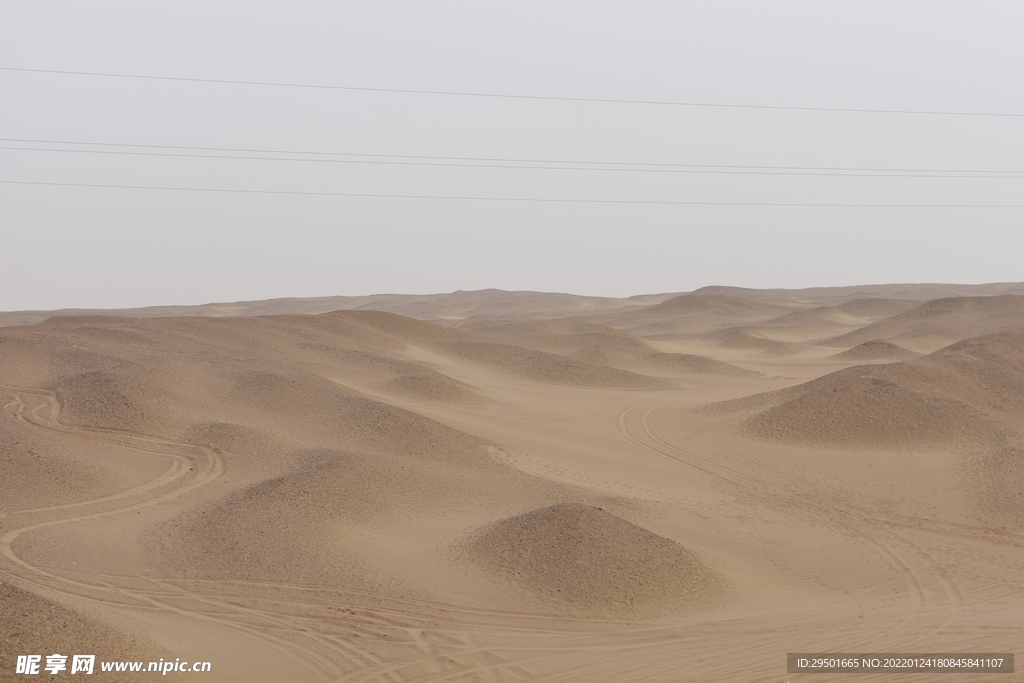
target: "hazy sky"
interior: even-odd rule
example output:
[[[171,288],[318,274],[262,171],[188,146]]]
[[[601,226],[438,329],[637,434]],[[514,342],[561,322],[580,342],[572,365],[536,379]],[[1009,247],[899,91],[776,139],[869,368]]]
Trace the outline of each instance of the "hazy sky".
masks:
[[[0,181],[399,195],[697,202],[851,204],[1024,204],[1024,3],[971,1],[523,2],[0,2],[0,67],[402,89],[802,107],[1014,113],[1016,117],[853,113],[491,98],[149,80],[0,71]],[[491,287],[621,296],[718,284],[793,287],[917,281],[972,282],[1024,280],[1024,208],[904,208],[574,203],[284,195],[0,184],[0,308],[110,307],[379,292],[423,293]],[[1013,178],[872,176],[772,175],[778,168],[743,175],[717,166],[998,171]],[[574,161],[543,169],[381,164],[385,161],[439,162],[382,155]],[[579,170],[581,162],[700,165],[723,173],[648,172],[694,168],[642,166],[643,171]],[[180,150],[180,146],[321,152],[366,156],[307,156]],[[71,142],[170,146],[176,149],[87,146]],[[260,157],[255,159],[155,156],[151,153]],[[148,152],[115,155],[38,149]]]

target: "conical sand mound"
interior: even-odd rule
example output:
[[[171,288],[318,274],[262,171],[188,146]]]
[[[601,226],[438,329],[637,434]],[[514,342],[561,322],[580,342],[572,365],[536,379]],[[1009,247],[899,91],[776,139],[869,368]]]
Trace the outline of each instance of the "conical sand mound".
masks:
[[[531,592],[569,612],[590,614],[621,615],[648,614],[684,605],[706,604],[720,598],[723,591],[722,579],[691,551],[673,541],[655,534],[598,508],[580,504],[557,504],[502,520],[484,529],[469,542],[467,548],[476,564],[505,576]]]

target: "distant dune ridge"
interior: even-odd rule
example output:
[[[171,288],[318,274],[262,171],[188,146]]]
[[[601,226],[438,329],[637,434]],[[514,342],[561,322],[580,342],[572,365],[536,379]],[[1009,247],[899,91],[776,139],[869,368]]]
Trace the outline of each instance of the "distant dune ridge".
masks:
[[[622,616],[656,613],[681,604],[709,605],[722,597],[723,583],[720,577],[693,552],[674,542],[592,506],[563,503],[531,511],[493,523],[468,540],[465,547],[475,562],[570,612]]]
[[[441,321],[480,317],[498,320],[510,318],[558,318],[580,312],[594,312],[637,308],[665,300],[675,294],[642,295],[628,298],[592,297],[554,293],[489,289],[424,295],[388,294],[346,297],[342,296],[291,298],[184,306],[159,306],[110,310],[90,309],[64,309],[56,311],[30,311],[0,312],[0,326],[30,325],[55,316],[78,316],[99,315],[135,318],[190,317],[244,317],[295,314],[312,315],[341,310],[366,310],[387,312],[409,317]]]

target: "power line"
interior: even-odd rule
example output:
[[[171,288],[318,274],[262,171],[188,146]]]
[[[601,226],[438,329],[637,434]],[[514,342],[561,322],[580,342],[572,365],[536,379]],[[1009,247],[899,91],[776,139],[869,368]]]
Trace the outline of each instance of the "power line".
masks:
[[[1024,171],[1004,171],[956,169],[884,168],[743,165],[691,164],[649,162],[602,161],[588,160],[544,159],[493,157],[476,157],[386,154],[297,150],[280,150],[261,148],[204,147],[173,145],[153,145],[147,144],[12,138],[0,138],[0,142],[15,142],[39,144],[57,144],[161,149],[174,149],[255,153],[348,156],[409,159],[423,159],[535,163],[560,163],[635,166],[701,168],[771,169],[794,170],[908,172],[992,173],[1024,173]]]
[[[38,186],[172,191],[273,195],[395,199],[548,203],[644,205],[785,207],[850,208],[929,208],[952,209],[1024,209],[1024,204],[903,204],[766,202],[725,202],[703,201],[645,200],[507,197],[492,197],[445,195],[417,195],[304,191],[235,189],[231,188],[214,188],[77,183],[6,180],[0,179],[0,184]]]
[[[0,142],[16,142],[30,144],[52,144],[115,147],[120,149],[66,149],[46,147],[0,146],[0,150],[210,159],[277,161],[323,163],[505,169],[666,173],[754,175],[868,177],[1023,179],[1022,171],[999,171],[983,170],[868,168],[720,165],[580,161],[412,155],[347,153],[160,145],[134,145],[130,144],[0,138]],[[317,158],[303,158],[275,156],[239,156],[243,154],[313,155]],[[127,150],[126,147],[162,150],[192,150],[203,153]],[[571,164],[575,166],[554,166],[549,164]],[[209,152],[227,152],[231,154],[213,154]]]
[[[1024,114],[1016,113],[860,108],[764,105],[606,98],[554,96],[475,92],[350,86],[264,81],[201,78],[101,72],[9,67],[0,67],[2,71],[164,81],[312,89],[326,90],[482,98],[593,103],[709,108],[849,113],[981,117],[1024,118]]]

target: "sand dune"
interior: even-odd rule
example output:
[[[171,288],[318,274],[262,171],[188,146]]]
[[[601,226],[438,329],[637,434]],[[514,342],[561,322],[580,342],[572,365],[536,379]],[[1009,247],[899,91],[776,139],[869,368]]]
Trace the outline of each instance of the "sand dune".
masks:
[[[1021,285],[924,285],[777,290],[710,287],[692,293],[616,299],[495,290],[412,297],[389,295],[136,310],[129,315],[0,314],[0,679],[9,679],[18,653],[95,652],[100,660],[178,658],[213,662],[203,681],[318,681],[329,682],[786,680],[786,652],[1009,652],[1019,643],[1022,600],[1017,569],[1024,560],[1024,309]]]
[[[85,445],[72,448],[58,435],[35,430],[17,419],[0,420],[0,442],[3,446],[3,456],[0,460],[0,482],[4,482],[4,493],[0,498],[0,515],[21,509],[41,507],[90,499],[97,494],[109,494],[138,483],[131,474],[120,471],[116,460],[129,457],[98,445]]]
[[[472,328],[489,335],[499,337],[527,347],[560,354],[590,363],[637,371],[730,374],[734,375],[755,374],[725,362],[697,354],[669,353],[660,351],[638,336],[626,331],[578,321],[531,321],[519,323],[477,325]]]
[[[966,340],[917,360],[889,364],[851,367],[792,388],[732,402],[719,408],[754,409],[759,411],[744,423],[747,432],[760,437],[825,445],[912,448],[995,446],[1004,442],[1015,421],[1013,417],[1024,405],[1024,333],[1003,333]]]
[[[847,301],[835,305],[836,309],[845,313],[866,319],[890,317],[911,309],[918,305],[916,301],[900,299],[894,299],[871,297],[873,298],[860,298]]]
[[[459,499],[451,495],[461,487],[451,485],[451,473],[437,470],[407,458],[340,451],[320,450],[289,454],[296,464],[288,473],[241,488],[225,498],[194,509],[156,528],[148,544],[161,562],[183,576],[210,578],[229,577],[268,580],[299,580],[309,583],[372,586],[387,580],[368,571],[360,556],[343,541],[359,526],[381,527],[422,510],[443,508]],[[180,553],[182,547],[190,548],[187,554]]]
[[[802,345],[793,342],[777,340],[764,335],[761,331],[755,328],[741,328],[728,329],[703,335],[701,339],[721,348],[755,351],[769,355],[789,355],[799,353]]]
[[[429,373],[417,372],[416,374],[404,375],[395,378],[388,381],[384,386],[399,393],[429,401],[437,401],[447,403],[475,405],[485,400],[468,385],[448,377],[440,373]]]
[[[940,347],[958,340],[1000,331],[1024,328],[1024,295],[1003,295],[992,297],[963,297],[936,299],[891,317],[845,334],[821,341],[822,345],[836,347],[850,347],[867,341],[882,340],[922,340]]]
[[[499,369],[521,378],[548,383],[578,386],[620,388],[652,388],[663,386],[664,382],[656,378],[584,361],[579,361],[557,354],[533,350],[506,344],[484,342],[454,341],[440,345],[441,350],[454,357]]]
[[[723,328],[769,320],[793,311],[808,308],[805,304],[789,301],[769,301],[725,295],[700,295],[693,294],[674,297],[664,302],[636,310],[598,314],[586,317],[586,321],[614,328],[626,330],[645,337],[675,335],[696,335]]]
[[[879,340],[873,340],[861,344],[845,351],[829,356],[830,359],[856,361],[887,360],[904,360],[919,357],[921,354],[910,351],[890,342]]]
[[[473,560],[572,613],[631,616],[661,612],[683,604],[707,605],[721,599],[724,588],[721,578],[691,551],[678,544],[594,507],[576,504],[558,504],[499,521],[485,528],[467,542],[466,547]]]
[[[823,325],[828,326],[852,326],[864,322],[847,314],[840,307],[823,306],[800,311],[796,311],[771,319],[759,323],[759,327],[765,328],[780,327],[778,328],[815,326]]]

